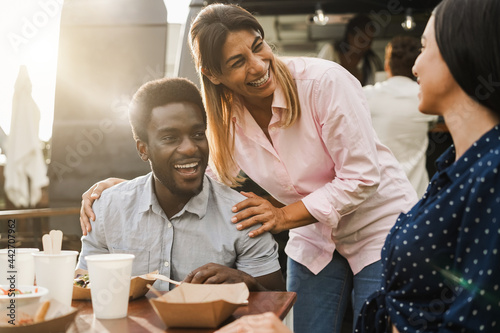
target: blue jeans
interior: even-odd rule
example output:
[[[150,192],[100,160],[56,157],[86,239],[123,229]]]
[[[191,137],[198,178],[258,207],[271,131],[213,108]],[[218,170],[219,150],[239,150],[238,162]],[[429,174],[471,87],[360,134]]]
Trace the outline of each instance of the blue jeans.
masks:
[[[335,250],[332,260],[318,275],[314,275],[304,266],[288,257],[287,290],[297,292],[297,300],[293,309],[294,327],[294,333],[340,333],[344,316],[350,297],[353,305],[354,327],[359,313],[365,301],[369,295],[379,289],[381,285],[381,276],[382,268],[380,260],[366,267],[360,272],[354,276],[346,259]]]

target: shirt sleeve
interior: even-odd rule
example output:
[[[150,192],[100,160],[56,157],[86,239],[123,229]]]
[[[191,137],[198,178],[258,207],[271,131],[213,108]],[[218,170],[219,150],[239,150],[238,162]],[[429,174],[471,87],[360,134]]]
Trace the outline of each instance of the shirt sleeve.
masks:
[[[500,283],[498,278],[500,274],[500,260],[498,251],[500,244],[500,227],[498,218],[500,214],[500,193],[495,185],[500,183],[500,175],[492,173],[495,177],[488,179],[476,179],[477,185],[473,187],[469,199],[462,203],[465,209],[454,259],[454,267],[446,270],[447,285],[453,291],[453,295],[449,298],[451,304],[444,314],[442,332],[474,331],[479,329],[486,332],[496,330],[495,325],[500,315]]]
[[[248,231],[239,233],[243,234],[239,238],[237,246],[238,253],[235,264],[237,269],[242,271],[254,277],[257,277],[269,274],[280,270],[280,266],[278,258],[278,245],[270,233],[266,233],[254,238],[249,238],[248,233],[252,230],[257,229],[258,226],[246,230]]]
[[[375,193],[380,182],[380,175],[379,164],[374,132],[371,122],[371,117],[365,95],[358,81],[344,69],[338,66],[328,69],[316,83],[314,90],[314,110],[320,127],[322,140],[335,165],[335,176],[331,181],[302,199],[303,203],[311,214],[320,222],[325,223],[335,228],[341,217],[354,211],[366,200]]]
[[[92,230],[88,232],[86,236],[82,236],[81,240],[82,246],[77,265],[76,269],[81,269],[88,270],[87,263],[85,259],[86,255],[103,254],[110,253],[107,245],[105,233],[104,222],[105,217],[103,215],[101,207],[102,207],[102,199],[99,199],[94,202],[93,207],[96,216],[96,220],[92,224]]]

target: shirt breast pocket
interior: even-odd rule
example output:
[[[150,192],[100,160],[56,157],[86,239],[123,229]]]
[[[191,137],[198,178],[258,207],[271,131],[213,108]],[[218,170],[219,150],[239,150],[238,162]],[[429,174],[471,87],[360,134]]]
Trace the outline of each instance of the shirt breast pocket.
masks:
[[[132,276],[136,276],[148,273],[150,272],[150,251],[146,250],[138,249],[130,249],[114,248],[112,247],[110,253],[118,253],[133,254],[135,257],[133,263],[132,272]]]

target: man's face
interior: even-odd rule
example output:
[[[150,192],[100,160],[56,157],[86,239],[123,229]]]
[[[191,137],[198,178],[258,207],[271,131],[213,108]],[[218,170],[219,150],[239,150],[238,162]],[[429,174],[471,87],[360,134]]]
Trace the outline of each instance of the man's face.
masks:
[[[139,150],[143,159],[149,160],[155,179],[156,186],[160,183],[172,196],[185,196],[192,197],[201,191],[203,183],[203,176],[208,163],[209,152],[208,143],[205,133],[206,125],[203,119],[202,110],[193,103],[183,102],[176,102],[153,108],[151,119],[147,129],[148,135],[148,143],[139,142]]]

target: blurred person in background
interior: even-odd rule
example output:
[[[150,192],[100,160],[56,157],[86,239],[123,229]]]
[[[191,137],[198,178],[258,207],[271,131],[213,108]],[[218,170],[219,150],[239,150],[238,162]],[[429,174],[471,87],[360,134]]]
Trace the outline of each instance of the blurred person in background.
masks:
[[[374,23],[369,16],[363,14],[359,14],[350,19],[347,24],[344,35],[342,39],[334,43],[326,43],[319,52],[317,57],[336,62],[340,64],[359,80],[362,86],[375,83],[375,73],[384,69],[381,61],[371,47],[376,30]]]
[[[429,183],[429,178],[426,168],[426,152],[428,145],[428,131],[431,123],[437,121],[437,116],[421,113],[418,109],[419,100],[418,98],[419,86],[412,72],[412,68],[420,52],[421,44],[417,38],[406,36],[396,36],[386,45],[385,58],[385,70],[388,80],[363,87],[371,113],[373,126],[381,142],[391,150],[400,163],[419,197],[423,195]]]

